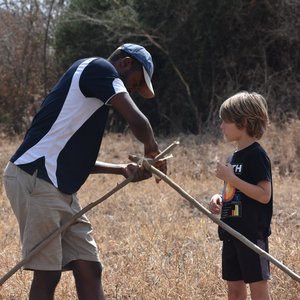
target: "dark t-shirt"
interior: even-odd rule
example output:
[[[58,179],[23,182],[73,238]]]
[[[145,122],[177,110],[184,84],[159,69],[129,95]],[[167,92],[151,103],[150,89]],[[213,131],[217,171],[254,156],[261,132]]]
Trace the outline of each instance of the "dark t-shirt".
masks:
[[[109,101],[115,94],[122,93],[127,91],[115,67],[109,62],[102,58],[90,58],[77,61],[68,69],[44,100],[38,113],[34,118],[30,128],[27,132],[23,142],[11,159],[12,162],[30,174],[37,170],[37,176],[52,184],[64,193],[71,194],[77,191],[87,178],[95,164],[100,147],[106,123],[109,106]]]
[[[261,239],[271,235],[271,230],[270,226],[273,210],[273,190],[272,192],[270,201],[266,204],[263,204],[255,200],[250,198],[238,190],[225,182],[223,192],[223,204],[221,214],[221,220],[245,236],[250,239]],[[244,181],[256,185],[262,181],[269,181],[272,185],[271,163],[266,153],[259,143],[255,142],[246,148],[234,153],[229,163],[234,166],[233,168],[235,175]],[[221,240],[228,239],[232,236],[219,226],[219,236]]]

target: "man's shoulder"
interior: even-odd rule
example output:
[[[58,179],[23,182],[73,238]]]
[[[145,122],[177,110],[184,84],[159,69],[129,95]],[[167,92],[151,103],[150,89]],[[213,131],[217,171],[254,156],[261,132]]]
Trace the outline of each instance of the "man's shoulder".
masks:
[[[86,71],[90,74],[94,74],[94,73],[98,75],[102,74],[111,76],[115,77],[119,77],[119,75],[115,67],[108,60],[101,57],[95,57],[88,65],[86,69]]]

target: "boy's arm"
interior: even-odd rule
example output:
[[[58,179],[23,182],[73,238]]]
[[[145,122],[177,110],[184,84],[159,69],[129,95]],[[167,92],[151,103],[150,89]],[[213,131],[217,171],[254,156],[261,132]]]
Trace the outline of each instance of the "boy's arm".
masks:
[[[267,204],[270,201],[271,197],[271,182],[267,181],[262,181],[257,184],[258,185],[251,184],[242,180],[235,175],[234,175],[230,181],[229,182],[231,185],[238,189],[243,193],[249,197],[263,204]]]
[[[216,176],[221,179],[227,182],[236,188],[249,197],[263,204],[267,204],[271,198],[271,192],[272,188],[271,186],[271,182],[266,180],[259,182],[257,185],[246,182],[241,179],[234,174],[233,168],[230,164],[225,165],[218,163],[216,172]]]

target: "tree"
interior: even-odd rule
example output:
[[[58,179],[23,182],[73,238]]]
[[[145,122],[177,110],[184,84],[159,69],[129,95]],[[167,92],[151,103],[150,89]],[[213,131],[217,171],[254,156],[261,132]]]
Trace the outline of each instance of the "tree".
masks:
[[[4,84],[0,89],[1,109],[1,123],[15,124],[11,116],[17,116],[20,124],[13,130],[20,131],[28,122],[22,119],[25,110],[29,111],[24,115],[31,117],[30,107],[34,107],[35,97],[41,99],[54,80],[57,62],[61,71],[76,59],[89,56],[107,56],[119,45],[125,42],[135,42],[144,45],[152,54],[155,65],[153,81],[156,93],[155,101],[145,101],[139,98],[137,103],[150,119],[156,131],[162,133],[188,132],[197,133],[210,124],[216,124],[219,105],[225,98],[242,89],[260,92],[268,98],[271,115],[284,116],[292,113],[299,116],[300,80],[299,52],[300,28],[300,2],[295,0],[263,0],[259,1],[247,0],[208,1],[200,0],[153,0],[149,1],[133,0],[69,0],[62,14],[60,14],[64,2],[56,0],[21,0],[12,2],[4,1],[1,6],[0,31],[0,49],[3,53],[0,78]],[[116,122],[117,118],[112,115],[109,126],[121,131],[125,124]],[[7,109],[11,98],[15,100],[13,108]],[[55,31],[55,61],[52,47]]]
[[[72,28],[72,34],[76,36],[76,26],[80,26],[79,34],[89,38],[91,46],[83,39],[87,51],[105,53],[116,45],[128,41],[137,42],[146,46],[153,55],[157,72],[154,73],[154,84],[157,94],[157,105],[160,118],[160,131],[178,131],[199,132],[203,123],[215,122],[219,104],[228,96],[242,89],[253,90],[260,92],[267,96],[272,110],[282,109],[291,111],[296,99],[294,92],[299,92],[299,23],[297,26],[300,5],[298,1],[239,1],[235,0],[221,1],[214,0],[210,1],[188,0],[184,2],[179,0],[125,1],[98,1],[87,4],[82,0],[72,0],[64,23],[67,28],[61,28],[58,36]],[[62,44],[62,53],[71,48],[74,52],[81,53],[83,48],[76,46],[71,42]],[[288,90],[293,90],[293,93],[286,94]],[[88,34],[83,33],[88,27]],[[286,77],[291,79],[286,83]],[[142,106],[146,106],[145,101]]]
[[[47,1],[19,0],[21,1],[3,1],[0,5],[0,49],[1,53],[0,62],[0,79],[1,83],[0,92],[0,113],[1,111],[0,123],[3,128],[11,133],[22,133],[29,125],[32,117],[52,82],[56,68],[53,62],[53,46],[51,49],[51,40],[53,37],[53,17],[57,15],[64,2],[51,0]]]

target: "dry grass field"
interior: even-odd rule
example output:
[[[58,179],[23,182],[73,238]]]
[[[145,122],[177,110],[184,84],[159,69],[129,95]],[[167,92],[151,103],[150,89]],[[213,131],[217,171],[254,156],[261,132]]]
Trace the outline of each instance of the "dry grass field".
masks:
[[[129,184],[110,198],[87,213],[94,227],[94,236],[98,244],[104,270],[103,274],[104,288],[108,299],[226,299],[226,287],[220,276],[221,271],[220,262],[221,245],[217,236],[217,225],[191,205],[166,183],[161,182],[157,185],[153,177],[146,181]],[[274,212],[270,242],[270,254],[294,271],[299,274],[300,268],[300,120],[293,120],[280,128],[272,125],[261,142],[268,152],[273,164],[274,194]],[[233,150],[233,146],[225,143],[216,135],[211,133],[204,136],[187,136],[159,138],[161,149],[165,148],[175,140],[179,139],[181,143],[173,152],[174,157],[169,162],[169,177],[206,207],[212,194],[221,191],[222,182],[213,176],[216,159],[223,161]],[[20,246],[18,229],[15,218],[5,197],[1,183],[0,205],[0,277],[9,271],[20,259]],[[142,154],[142,146],[130,135],[109,134],[104,138],[100,159],[109,162],[127,162],[128,154]],[[272,279],[269,283],[273,300],[291,300],[300,299],[300,284],[275,266],[271,265]],[[121,177],[104,175],[91,175],[79,192],[82,206],[96,200],[123,180]],[[0,289],[0,300],[20,300],[27,299],[32,273],[20,270],[9,279]],[[65,300],[77,299],[71,272],[65,272],[56,292],[56,299]],[[19,142],[2,137],[0,141],[0,166],[2,170]]]

